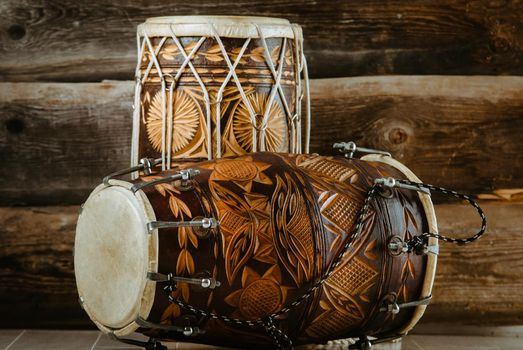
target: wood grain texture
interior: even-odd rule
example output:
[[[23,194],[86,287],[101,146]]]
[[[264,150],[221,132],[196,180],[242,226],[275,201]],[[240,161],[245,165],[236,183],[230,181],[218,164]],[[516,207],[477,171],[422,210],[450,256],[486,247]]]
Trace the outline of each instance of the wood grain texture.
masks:
[[[424,181],[471,193],[489,193],[496,189],[523,187],[523,159],[520,154],[523,143],[523,77],[393,76],[311,80],[312,120],[311,151],[327,155],[332,153],[332,142],[353,140],[359,145],[391,151],[396,158],[408,166]],[[129,165],[133,82],[106,82],[102,83],[0,83],[0,157],[8,166],[0,167],[0,205],[20,204],[41,205],[66,203],[77,204],[84,200],[103,175]]]
[[[523,204],[482,204],[488,219],[487,234],[477,242],[465,247],[456,246],[443,243],[440,249],[440,257],[433,294],[434,300],[423,321],[430,322],[460,321],[471,324],[523,324],[523,243]],[[436,205],[440,233],[457,236],[465,232],[473,234],[480,227],[477,216],[472,208],[457,204]]]
[[[303,26],[305,39],[305,52],[308,58],[312,78],[359,75],[408,74],[507,74],[519,75],[523,73],[523,4],[518,1],[461,1],[455,0],[433,1],[341,1],[277,0],[266,2],[246,0],[216,2],[207,0],[181,1],[170,0],[154,4],[145,0],[136,1],[124,0],[117,3],[105,0],[89,1],[58,0],[50,1],[7,0],[0,3],[0,79],[10,81],[100,81],[104,79],[133,79],[136,52],[135,27],[149,17],[170,15],[225,14],[284,17]]]
[[[74,231],[78,210],[78,206],[60,206],[62,207],[0,208],[0,302],[0,309],[4,317],[0,318],[0,327],[76,327],[90,324],[77,302],[73,268],[73,257]],[[442,245],[434,291],[434,298],[422,322],[457,322],[469,324],[522,324],[523,296],[523,248],[520,243],[523,239],[523,204],[485,204],[484,208],[489,220],[488,234],[479,241],[466,247],[459,247],[447,244]],[[472,209],[464,204],[445,204],[436,206],[440,231],[455,235],[474,232],[479,223]]]
[[[130,160],[132,83],[124,83],[112,82],[95,84],[1,84],[0,91],[0,159],[11,165],[0,169],[0,200],[1,204],[68,203],[80,203],[104,174],[128,166]]]
[[[389,76],[318,80],[313,82],[312,89],[313,108],[311,150],[327,154],[334,140],[354,140],[358,145],[390,151],[394,157],[409,167],[422,181],[471,193],[488,193],[497,188],[520,188],[523,183],[523,159],[520,155],[523,140],[520,136],[523,131],[523,79],[516,77],[498,77]]]
[[[73,327],[89,325],[89,319],[79,305],[74,277],[73,256],[74,234],[79,207],[67,207],[7,208],[0,208],[0,310],[4,316],[0,322],[2,328],[13,328],[31,326],[43,328],[48,327]]]

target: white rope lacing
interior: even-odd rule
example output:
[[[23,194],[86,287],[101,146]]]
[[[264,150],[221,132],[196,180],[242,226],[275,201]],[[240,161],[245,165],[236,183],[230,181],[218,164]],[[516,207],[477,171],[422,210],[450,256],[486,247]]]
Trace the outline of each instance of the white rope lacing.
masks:
[[[283,41],[279,56],[279,62],[275,65],[272,59],[262,27],[255,23],[251,23],[257,30],[260,41],[264,50],[264,59],[269,69],[274,82],[265,106],[261,122],[256,120],[257,114],[242,85],[235,70],[243,57],[252,38],[247,38],[233,63],[213,23],[204,23],[211,29],[211,36],[216,40],[229,71],[225,79],[218,90],[215,101],[211,101],[208,89],[191,61],[195,56],[207,37],[202,36],[188,55],[175,31],[172,24],[169,26],[172,40],[185,59],[174,76],[163,72],[158,57],[157,57],[168,38],[164,37],[159,41],[158,46],[154,48],[146,31],[142,31],[143,40],[140,41],[140,33],[137,33],[137,65],[135,73],[136,82],[134,103],[131,160],[132,165],[138,164],[139,148],[140,119],[145,119],[141,104],[141,95],[144,84],[154,66],[161,82],[162,100],[162,107],[161,111],[162,125],[161,155],[162,165],[162,170],[170,169],[172,161],[172,144],[175,90],[181,76],[188,66],[200,87],[205,101],[207,138],[206,143],[208,160],[213,158],[212,139],[212,122],[211,105],[215,105],[216,117],[215,125],[216,131],[216,157],[220,158],[222,154],[221,125],[221,105],[225,89],[229,82],[233,79],[243,102],[248,112],[252,128],[252,152],[265,151],[266,128],[268,127],[271,108],[276,101],[275,97],[278,92],[290,130],[289,149],[290,153],[302,153],[302,137],[301,124],[303,99],[305,99],[306,124],[305,131],[305,153],[309,153],[310,133],[310,93],[306,60],[303,54],[303,40],[299,25],[292,25],[294,36],[294,51],[293,64],[295,80],[295,96],[297,100],[294,115],[291,111],[281,83],[285,61],[285,54],[287,39],[283,37]],[[152,56],[145,70],[141,73],[141,60],[147,49]],[[167,88],[166,76],[172,78]]]
[[[176,84],[184,71],[187,64],[194,75],[200,86],[204,95],[208,98],[208,92],[204,84],[196,70],[192,64],[191,60],[199,49],[203,43],[206,39],[205,37],[201,37],[197,43],[188,55],[186,54],[185,50],[180,41],[174,32],[171,24],[170,28],[171,32],[171,37],[173,41],[184,57],[184,62],[183,62],[173,80],[172,85]],[[173,125],[171,120],[169,123],[169,131],[171,136],[169,136],[168,163],[168,168],[170,169],[172,161],[171,151],[172,139],[172,129]],[[173,105],[174,101],[173,100],[172,91],[171,96],[169,100],[169,104]],[[207,111],[207,119],[209,124],[210,118],[210,108]],[[210,132],[207,133],[210,141]],[[210,127],[207,129],[210,131]],[[211,157],[207,158],[211,160]]]
[[[256,114],[249,100],[248,99],[244,90],[227,53],[224,45],[214,25],[210,23],[208,25],[212,31],[213,35],[219,46],[222,54],[229,69],[235,82],[241,97],[249,113],[251,124],[254,125],[256,124]],[[257,135],[256,130],[257,129],[253,128],[252,152],[257,152]]]

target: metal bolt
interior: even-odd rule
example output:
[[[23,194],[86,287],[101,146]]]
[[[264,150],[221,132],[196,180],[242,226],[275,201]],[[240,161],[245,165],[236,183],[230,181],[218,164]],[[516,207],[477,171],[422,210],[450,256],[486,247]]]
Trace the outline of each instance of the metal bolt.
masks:
[[[201,280],[201,286],[204,288],[209,288],[211,286],[212,282],[209,278],[205,278]]]
[[[193,335],[194,331],[192,327],[187,326],[185,327],[184,327],[183,331],[183,335],[188,336],[189,336]]]

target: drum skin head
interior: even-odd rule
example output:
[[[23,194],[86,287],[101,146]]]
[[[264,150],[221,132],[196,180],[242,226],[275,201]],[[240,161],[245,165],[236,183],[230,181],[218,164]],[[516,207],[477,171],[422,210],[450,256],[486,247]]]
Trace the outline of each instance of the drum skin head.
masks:
[[[217,35],[223,38],[258,38],[260,29],[266,38],[275,37],[295,39],[296,35],[302,39],[301,27],[293,25],[286,19],[279,18],[248,16],[166,16],[149,18],[143,23],[138,26],[137,31],[140,36],[146,35],[150,37],[159,36],[165,36],[170,37],[173,33],[178,36],[200,36],[213,37]]]
[[[248,24],[257,23],[255,24],[271,25],[269,24],[289,25],[290,22],[286,19],[269,17],[245,16],[164,16],[160,17],[154,17],[146,19],[146,23],[157,23],[186,24],[201,23],[224,24],[231,26],[247,23]]]
[[[95,323],[111,329],[120,329],[129,325],[139,316],[147,282],[146,276],[150,266],[149,241],[146,225],[149,220],[139,197],[123,186],[100,187],[95,190],[84,204],[77,225],[75,243],[75,255],[74,262],[77,287],[83,307]]]

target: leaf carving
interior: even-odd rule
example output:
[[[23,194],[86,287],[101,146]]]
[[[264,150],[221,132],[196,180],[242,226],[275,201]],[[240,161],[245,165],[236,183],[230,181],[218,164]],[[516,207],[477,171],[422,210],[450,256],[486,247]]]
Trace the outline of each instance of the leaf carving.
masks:
[[[253,49],[250,54],[250,58],[254,61],[259,63],[263,63],[265,61],[264,56],[264,48],[262,47],[258,47],[254,49]]]
[[[312,238],[312,228],[309,219],[305,203],[301,195],[299,188],[290,175],[285,174],[285,180],[278,176],[276,179],[276,188],[272,200],[272,224],[274,229],[275,249],[280,259],[291,275],[297,285],[300,286],[305,282],[312,278],[314,263],[314,258]]]
[[[245,263],[252,257],[255,246],[255,242],[252,238],[252,232],[250,228],[236,232],[229,243],[225,252],[225,263],[226,273],[229,283],[232,284],[232,282],[236,277],[238,273]]]
[[[176,273],[177,275],[181,275],[184,273],[185,267],[185,258],[186,250],[184,249],[182,249],[179,254],[177,260],[176,269]]]

